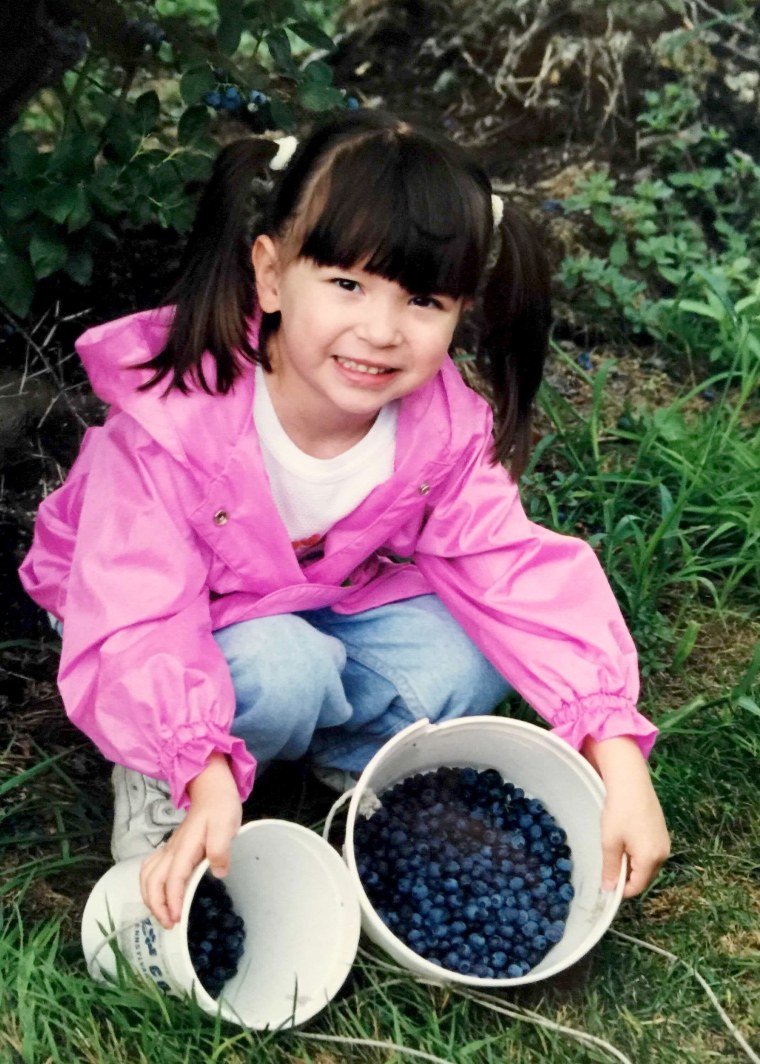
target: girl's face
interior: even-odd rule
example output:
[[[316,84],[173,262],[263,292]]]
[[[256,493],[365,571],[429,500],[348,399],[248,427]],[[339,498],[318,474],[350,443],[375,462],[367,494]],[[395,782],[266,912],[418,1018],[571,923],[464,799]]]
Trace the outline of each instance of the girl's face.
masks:
[[[254,245],[253,258],[259,303],[264,312],[281,312],[281,325],[269,343],[277,393],[288,398],[289,405],[318,425],[341,432],[368,426],[382,406],[413,391],[436,375],[448,351],[464,302],[449,296],[411,293],[397,283],[355,267],[348,269],[318,266],[311,260],[300,258],[285,260],[280,245],[264,235]]]

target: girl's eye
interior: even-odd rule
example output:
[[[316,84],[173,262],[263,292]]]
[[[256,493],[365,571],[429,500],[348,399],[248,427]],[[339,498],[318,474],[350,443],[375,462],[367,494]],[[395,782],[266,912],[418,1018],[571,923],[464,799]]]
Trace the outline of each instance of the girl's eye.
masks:
[[[429,295],[417,295],[412,298],[412,303],[417,306],[423,307],[427,307],[435,309],[444,309],[443,304],[439,299]]]
[[[332,283],[343,290],[349,292],[355,292],[359,290],[360,286],[358,281],[347,278],[338,277],[332,279]]]

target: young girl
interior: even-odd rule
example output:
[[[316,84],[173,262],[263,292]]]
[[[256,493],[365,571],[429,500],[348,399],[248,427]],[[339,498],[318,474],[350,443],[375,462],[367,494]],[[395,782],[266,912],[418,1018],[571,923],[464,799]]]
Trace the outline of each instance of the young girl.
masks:
[[[117,766],[114,858],[149,852],[141,870],[144,900],[165,927],[179,920],[185,882],[204,855],[222,876],[257,764],[309,755],[317,775],[340,788],[391,735],[422,716],[435,721],[492,711],[511,685],[598,769],[606,785],[603,831],[605,886],[614,886],[623,854],[629,857],[628,897],[645,888],[668,853],[668,835],[645,763],[657,730],[637,712],[636,650],[591,548],[528,522],[516,484],[528,452],[530,410],[542,373],[549,321],[548,265],[528,224],[509,208],[496,223],[489,178],[461,149],[374,111],[340,116],[316,131],[279,176],[256,232],[251,229],[252,195],[274,144],[248,139],[223,149],[200,207],[173,305],[91,329],[77,344],[95,390],[112,407],[104,426],[90,430],[66,483],[43,502],[22,577],[30,595],[64,625],[59,685],[68,715]],[[455,328],[468,310],[476,309],[478,359],[495,401],[495,436],[488,404],[465,385],[448,355]]]

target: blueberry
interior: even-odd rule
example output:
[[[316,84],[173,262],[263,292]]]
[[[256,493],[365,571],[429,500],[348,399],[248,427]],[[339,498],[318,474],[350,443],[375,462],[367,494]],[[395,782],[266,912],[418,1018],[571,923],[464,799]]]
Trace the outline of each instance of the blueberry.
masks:
[[[522,968],[519,964],[513,963],[507,967],[507,976],[510,978],[518,978],[522,976],[523,972]]]
[[[222,105],[222,99],[221,95],[217,90],[206,92],[203,96],[203,102],[214,109],[219,110]]]
[[[242,98],[239,89],[235,86],[229,86],[224,91],[221,102],[222,108],[231,112],[239,109],[242,104]]]
[[[243,921],[233,910],[231,900],[223,884],[207,874],[200,880],[191,905],[188,921],[188,948],[193,965],[208,993],[215,997],[219,996],[227,980],[236,974],[238,963],[243,953],[245,933]]]
[[[545,936],[548,941],[554,944],[559,942],[563,936],[565,931],[565,923],[561,919],[552,923],[546,931]]]

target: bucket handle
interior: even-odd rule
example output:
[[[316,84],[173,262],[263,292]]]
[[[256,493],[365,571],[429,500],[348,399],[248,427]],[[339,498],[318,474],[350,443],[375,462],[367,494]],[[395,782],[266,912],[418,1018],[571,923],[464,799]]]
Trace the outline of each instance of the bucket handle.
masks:
[[[352,797],[359,786],[359,782],[355,786],[350,788],[340,795],[329,811],[322,834],[324,840],[329,842],[329,835],[335,815],[346,802]],[[373,790],[368,787],[364,787],[358,806],[359,815],[369,818],[382,804]]]
[[[352,787],[341,794],[333,804],[327,816],[322,833],[322,837],[325,841],[329,841],[329,836],[334,818],[337,813],[350,799],[353,795],[357,787]]]

